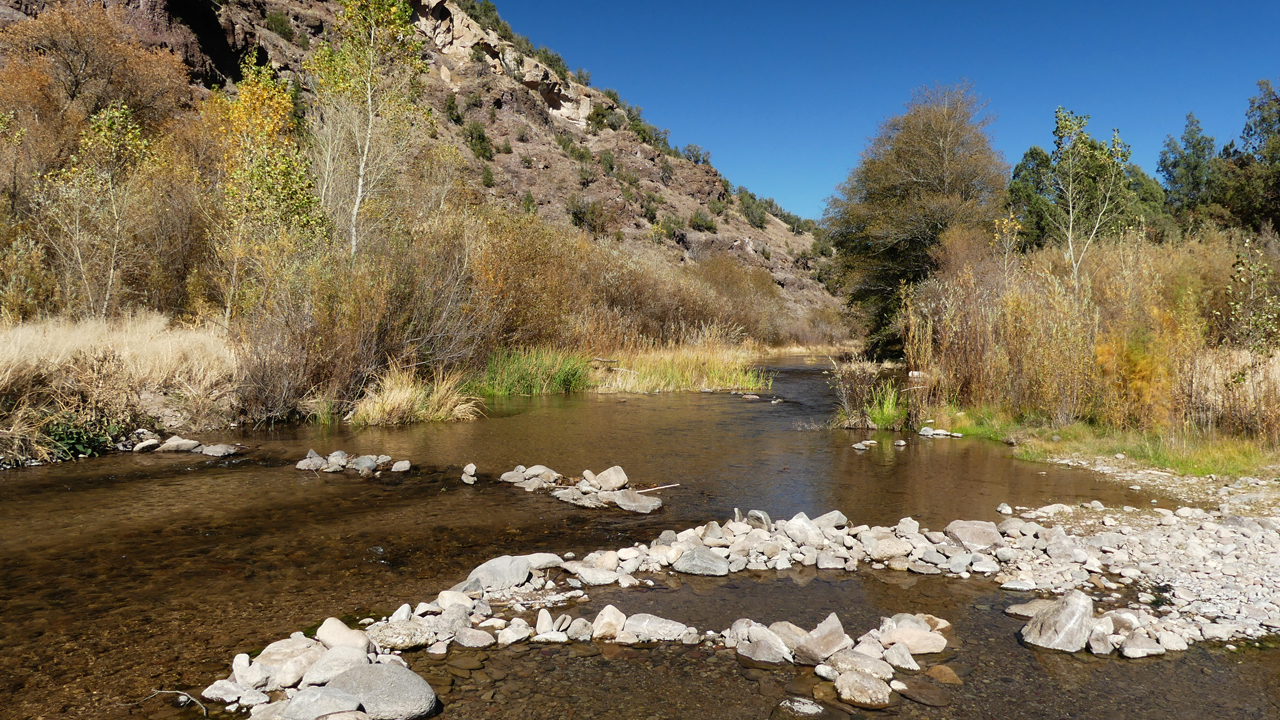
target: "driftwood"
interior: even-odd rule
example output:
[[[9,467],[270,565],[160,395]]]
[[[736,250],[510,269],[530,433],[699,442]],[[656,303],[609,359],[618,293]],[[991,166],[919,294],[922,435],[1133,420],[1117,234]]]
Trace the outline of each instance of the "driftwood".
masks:
[[[665,489],[672,488],[681,486],[678,484],[670,484],[668,485],[660,486],[652,488],[641,490],[634,490],[638,493],[643,493],[655,491]]]
[[[150,699],[162,694],[171,694],[180,696],[197,705],[204,716],[208,716],[207,708],[198,699],[186,692],[169,690],[155,690],[149,695],[135,702],[129,703],[120,703],[119,706],[136,706]]]

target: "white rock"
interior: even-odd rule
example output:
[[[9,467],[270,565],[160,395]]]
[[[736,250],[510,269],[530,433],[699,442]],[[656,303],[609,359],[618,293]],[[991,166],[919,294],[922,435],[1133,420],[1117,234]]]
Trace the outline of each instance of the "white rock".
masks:
[[[617,635],[624,630],[627,617],[611,603],[600,610],[592,624],[592,639],[616,639]]]

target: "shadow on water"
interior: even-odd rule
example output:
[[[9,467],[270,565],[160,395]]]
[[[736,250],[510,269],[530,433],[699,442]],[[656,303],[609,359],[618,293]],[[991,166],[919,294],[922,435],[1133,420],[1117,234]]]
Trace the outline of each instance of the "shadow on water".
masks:
[[[754,402],[727,394],[595,395],[495,401],[487,419],[472,423],[391,429],[292,427],[244,432],[236,439],[255,448],[248,456],[227,461],[186,456],[128,455],[6,473],[0,480],[0,614],[0,706],[18,716],[156,716],[180,712],[156,699],[143,706],[122,706],[159,688],[200,688],[221,672],[234,652],[249,651],[330,615],[385,614],[401,602],[427,599],[484,560],[498,554],[617,547],[755,507],[779,516],[841,509],[856,523],[892,523],[909,514],[935,529],[956,518],[993,519],[998,502],[1029,506],[1098,499],[1110,506],[1151,500],[1104,482],[1086,471],[1018,463],[1003,446],[979,441],[909,439],[907,448],[894,449],[890,434],[866,454],[849,447],[865,435],[820,428],[834,408],[821,365],[792,360],[779,364],[773,392]],[[1174,697],[1188,684],[1164,665],[1110,664],[1067,682],[1037,666],[1057,664],[1014,643],[1011,623],[996,610],[993,587],[935,579],[906,586],[868,572],[842,580],[814,577],[801,590],[793,580],[754,578],[633,592],[617,600],[706,627],[725,627],[738,616],[812,624],[837,611],[851,630],[871,625],[879,614],[924,609],[949,618],[997,661],[1002,654],[1018,660],[1019,686],[1001,689],[994,677],[970,683],[961,695],[978,716],[989,716],[1033,696],[1061,695],[1064,708],[1096,695],[1102,707],[1121,708],[1135,692]],[[539,463],[572,475],[622,464],[636,485],[681,484],[662,493],[666,507],[651,517],[581,509],[489,480],[516,465]],[[418,468],[406,477],[371,480],[297,472],[291,464],[310,448],[409,457]],[[1253,695],[1214,675],[1200,675],[1195,686],[1217,703],[1244,691],[1245,707],[1272,707],[1274,682],[1253,685]],[[1252,656],[1228,678],[1273,680],[1277,663],[1266,653]],[[604,718],[627,703],[625,685],[591,705]],[[483,480],[473,487],[459,483],[457,469],[468,461],[477,463]],[[690,702],[713,702],[716,690],[689,679]],[[1114,689],[1096,679],[1111,674],[1129,679]],[[592,611],[611,591],[598,591],[582,612]],[[774,700],[762,696],[757,704],[763,718]]]

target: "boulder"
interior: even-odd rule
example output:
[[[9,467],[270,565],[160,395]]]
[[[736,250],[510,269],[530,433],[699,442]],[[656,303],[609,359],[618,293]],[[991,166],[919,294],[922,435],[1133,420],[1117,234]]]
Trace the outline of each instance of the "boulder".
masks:
[[[563,560],[558,554],[545,553],[535,553],[522,556],[529,564],[532,570],[538,570],[551,568],[560,566]]]
[[[161,444],[159,440],[153,439],[147,439],[135,444],[131,451],[134,453],[143,453],[155,451]]]
[[[584,618],[575,618],[565,631],[571,641],[580,642],[590,642],[592,638],[594,628],[591,623]]]
[[[415,720],[429,716],[436,710],[437,700],[434,691],[426,681],[411,670],[399,664],[380,664],[355,668],[339,676],[329,683],[329,688],[344,691],[357,698],[371,720]]]
[[[894,677],[894,668],[888,663],[855,650],[845,649],[837,652],[827,659],[825,664],[833,668],[840,673],[859,672],[887,682]]]
[[[361,710],[361,702],[356,696],[339,688],[331,687],[309,686],[298,692],[289,702],[280,716],[281,720],[314,720],[340,712]]]
[[[815,701],[807,698],[792,696],[784,699],[775,707],[769,716],[769,720],[832,720],[837,717],[848,718],[847,714],[842,713],[838,714]]]
[[[625,629],[626,616],[610,603],[601,609],[592,623],[592,639],[613,639]]]
[[[618,572],[595,567],[582,562],[572,561],[563,564],[564,568],[575,574],[586,585],[607,585],[617,582],[620,576]]]
[[[945,529],[946,536],[970,552],[981,551],[1002,544],[1003,540],[999,530],[994,523],[982,521],[974,521],[954,520]]]
[[[465,593],[451,590],[446,590],[440,592],[435,601],[437,605],[442,611],[454,606],[460,606],[469,612],[474,607],[475,601]]]
[[[853,642],[845,633],[838,617],[835,613],[831,613],[816,629],[808,634],[795,648],[795,661],[800,664],[815,665],[821,663],[838,651],[853,646]]]
[[[196,447],[200,445],[199,441],[185,439],[175,435],[171,437],[158,447],[156,448],[155,452],[190,452]]]
[[[1087,645],[1094,623],[1092,598],[1078,590],[1073,590],[1035,615],[1021,630],[1022,638],[1031,645],[1069,652],[1078,652]]]
[[[454,637],[454,641],[462,647],[475,648],[482,648],[494,644],[495,638],[490,634],[483,630],[471,628],[462,628],[457,630]]]
[[[522,557],[505,555],[487,561],[474,569],[468,576],[468,580],[478,580],[482,588],[487,591],[499,590],[517,586],[524,584],[530,576],[531,568],[529,561]]]
[[[408,460],[402,460],[394,463],[391,468],[391,472],[402,473],[410,471],[412,466],[411,462]]]
[[[216,681],[212,684],[204,689],[201,694],[205,699],[228,704],[237,702],[247,689],[232,681],[223,679]]]
[[[715,554],[707,547],[699,545],[690,551],[684,553],[670,566],[677,572],[688,574],[710,576],[726,576],[729,571],[729,564],[727,560]]]
[[[871,709],[882,709],[889,706],[892,691],[884,681],[857,671],[843,672],[835,682],[836,690],[841,701],[856,707]]]
[[[641,642],[660,641],[674,641],[680,639],[688,629],[686,625],[675,621],[644,613],[637,613],[626,618],[623,629],[635,634]]]
[[[1185,639],[1181,636],[1173,632],[1165,631],[1157,633],[1157,639],[1162,648],[1167,651],[1174,652],[1184,651],[1188,649],[1188,645]]]
[[[906,644],[900,642],[892,645],[886,649],[883,656],[883,660],[895,668],[908,671],[917,671],[920,669],[918,664],[914,660],[911,653]]]
[[[771,631],[781,639],[788,649],[793,652],[798,645],[808,637],[809,633],[802,628],[794,624],[787,621],[778,621],[768,626]]]
[[[848,522],[846,516],[841,512],[836,509],[816,518],[812,519],[812,523],[820,529],[832,529],[846,526]]]
[[[1126,638],[1120,649],[1121,653],[1124,657],[1132,659],[1164,654],[1166,650],[1158,641],[1135,633]]]
[[[754,528],[758,528],[767,531],[772,530],[772,522],[770,516],[766,512],[759,510],[750,510],[747,515],[746,520],[747,524]]]
[[[606,470],[595,476],[592,484],[597,486],[604,491],[616,491],[626,486],[629,481],[623,469],[619,466],[613,466]]]
[[[339,619],[330,617],[323,622],[316,633],[316,639],[323,643],[328,648],[343,646],[355,647],[367,653],[369,649],[369,639],[364,631],[350,628]]]
[[[425,647],[436,641],[435,623],[416,617],[404,620],[398,620],[375,624],[366,629],[366,636],[381,648],[393,650],[409,650]]]
[[[880,642],[883,647],[888,648],[898,643],[904,643],[911,654],[929,654],[941,652],[945,649],[947,642],[946,638],[939,633],[920,629],[916,627],[899,627],[881,633]]]
[[[736,649],[738,655],[760,664],[769,665],[780,665],[792,662],[793,656],[779,637],[762,625],[756,624],[750,627],[747,632],[748,642],[738,642]]]
[[[514,643],[523,641],[532,636],[532,630],[526,625],[513,625],[499,631],[497,638],[498,646],[505,647]]]
[[[254,661],[254,665],[261,666],[267,673],[269,679],[264,689],[272,691],[295,686],[299,682],[306,671],[326,650],[325,646],[318,641],[307,638],[300,633],[295,633],[292,637],[272,643],[263,650]]]
[[[648,514],[662,507],[662,502],[660,498],[644,495],[629,489],[600,492],[595,495],[602,501],[615,503],[621,509],[637,513]]]
[[[1005,609],[1005,613],[1011,616],[1028,619],[1034,617],[1039,613],[1057,602],[1055,599],[1037,598],[1026,603],[1011,605]]]
[[[893,537],[877,540],[867,551],[869,558],[874,561],[885,561],[895,558],[907,556],[915,549],[908,541]]]
[[[247,654],[241,653],[233,657],[232,668],[234,682],[244,688],[259,688],[264,687],[269,679],[270,672],[263,665],[253,663]]]
[[[803,546],[807,545],[816,548],[824,547],[825,537],[820,528],[811,521],[802,511],[796,514],[793,518],[786,522],[785,533],[799,545]]]
[[[300,686],[323,685],[352,667],[369,664],[369,659],[365,650],[350,646],[338,645],[328,650],[313,663],[301,679]]]
[[[213,457],[227,457],[235,454],[240,451],[236,446],[227,444],[218,444],[210,446],[204,446],[201,452],[203,455]]]

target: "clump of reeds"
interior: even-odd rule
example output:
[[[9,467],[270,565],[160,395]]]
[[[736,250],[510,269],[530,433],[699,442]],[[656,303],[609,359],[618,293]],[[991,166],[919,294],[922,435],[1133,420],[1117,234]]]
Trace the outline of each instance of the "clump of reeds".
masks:
[[[478,394],[494,396],[521,395],[535,395],[576,392],[588,389],[590,377],[590,359],[582,354],[544,347],[540,348],[510,349],[499,350],[490,355],[482,375],[469,386]]]
[[[351,415],[351,422],[356,425],[397,425],[424,422],[440,422],[473,420],[484,415],[479,398],[468,396],[462,390],[465,376],[458,370],[442,372],[428,381],[422,378],[410,368],[393,365],[380,375],[374,387],[356,403]]]

